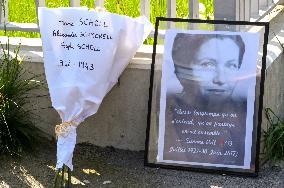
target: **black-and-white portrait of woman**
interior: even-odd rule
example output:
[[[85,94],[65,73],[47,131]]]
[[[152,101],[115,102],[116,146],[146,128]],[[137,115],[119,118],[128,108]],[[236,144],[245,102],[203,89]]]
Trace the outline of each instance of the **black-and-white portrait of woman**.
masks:
[[[158,156],[158,161],[162,162],[221,167],[246,168],[251,168],[251,154],[254,106],[257,63],[258,41],[258,35],[251,33],[231,32],[211,31],[190,31],[168,30],[166,34],[165,43],[164,62],[162,68],[162,81],[160,107],[160,118]]]

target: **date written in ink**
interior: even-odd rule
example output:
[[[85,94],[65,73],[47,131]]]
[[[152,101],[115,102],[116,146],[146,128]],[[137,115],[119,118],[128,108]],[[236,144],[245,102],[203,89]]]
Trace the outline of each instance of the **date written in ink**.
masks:
[[[94,65],[89,63],[88,65],[88,63],[83,61],[79,61],[79,65],[78,63],[79,68],[85,69],[88,70],[94,70]]]
[[[59,60],[59,65],[57,66],[64,67],[70,67],[77,68],[85,70],[90,70],[90,71],[94,70],[94,64],[85,62],[86,61],[80,61],[76,63],[73,63],[69,60]]]

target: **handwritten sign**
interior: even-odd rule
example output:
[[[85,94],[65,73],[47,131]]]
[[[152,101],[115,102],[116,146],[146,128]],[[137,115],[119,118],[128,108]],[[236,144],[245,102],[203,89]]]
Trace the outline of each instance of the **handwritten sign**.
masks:
[[[71,71],[80,71],[84,72],[89,71],[96,72],[96,69],[100,70],[92,77],[96,79],[101,78],[105,75],[111,70],[110,66],[113,60],[113,53],[116,49],[122,28],[117,25],[112,20],[113,15],[105,13],[99,14],[95,12],[90,12],[86,9],[82,15],[82,9],[79,17],[78,14],[78,10],[75,9],[71,10],[64,10],[65,12],[76,11],[75,15],[69,15],[65,17],[59,17],[53,16],[54,20],[52,25],[46,26],[46,22],[43,27],[46,29],[41,29],[41,33],[46,33],[42,38],[50,41],[55,51],[56,48],[56,56],[54,57],[56,69],[59,71],[65,70],[68,74]],[[102,63],[103,58],[106,66],[99,65]],[[80,77],[80,82],[83,81],[84,77]],[[114,30],[115,27],[118,30]],[[45,52],[49,54],[49,51]]]
[[[104,97],[113,86],[129,62],[152,29],[152,25],[145,17],[133,18],[118,15],[107,12],[99,12],[90,11],[86,8],[62,8],[52,9],[41,7],[39,9],[39,21],[40,29],[43,45],[45,71],[52,103],[53,107],[58,111],[63,123],[72,125],[66,137],[59,135],[57,145],[57,168],[61,168],[65,164],[72,169],[72,155],[76,141],[76,127],[86,118],[96,113]]]
[[[244,165],[245,131],[246,131],[245,122],[246,112],[241,113],[240,110],[233,112],[212,112],[200,111],[194,108],[190,109],[184,105],[174,108],[172,112],[171,107],[176,105],[179,103],[173,102],[174,98],[168,99],[170,107],[167,109],[166,114],[170,116],[165,120],[168,122],[165,131],[166,138],[165,139],[164,152],[163,156],[164,160],[190,161],[193,162],[217,164],[238,165]]]

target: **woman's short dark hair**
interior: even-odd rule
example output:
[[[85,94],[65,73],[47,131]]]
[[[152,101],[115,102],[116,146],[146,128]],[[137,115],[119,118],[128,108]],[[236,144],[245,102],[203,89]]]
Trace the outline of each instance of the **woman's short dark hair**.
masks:
[[[185,66],[190,62],[194,62],[191,60],[195,60],[197,52],[198,52],[202,44],[206,42],[211,39],[231,39],[239,48],[239,59],[238,68],[240,68],[242,63],[243,57],[245,50],[245,45],[240,35],[235,35],[213,34],[194,34],[182,33],[178,33],[175,37],[173,44],[172,52],[172,56],[175,66]]]

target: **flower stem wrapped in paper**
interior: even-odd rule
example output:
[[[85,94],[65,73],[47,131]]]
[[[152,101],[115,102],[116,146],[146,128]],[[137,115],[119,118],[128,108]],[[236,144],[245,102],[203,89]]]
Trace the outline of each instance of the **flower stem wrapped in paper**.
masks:
[[[65,164],[73,171],[72,159],[74,149],[76,142],[76,127],[88,117],[96,113],[104,97],[107,93],[117,82],[118,78],[126,67],[136,52],[153,28],[151,24],[145,17],[133,18],[118,15],[107,12],[100,12],[90,11],[86,8],[58,8],[54,9],[39,7],[39,21],[40,29],[43,45],[45,71],[52,103],[53,107],[57,110],[62,120],[61,124],[57,125],[55,129],[57,137],[57,169],[61,168]]]

